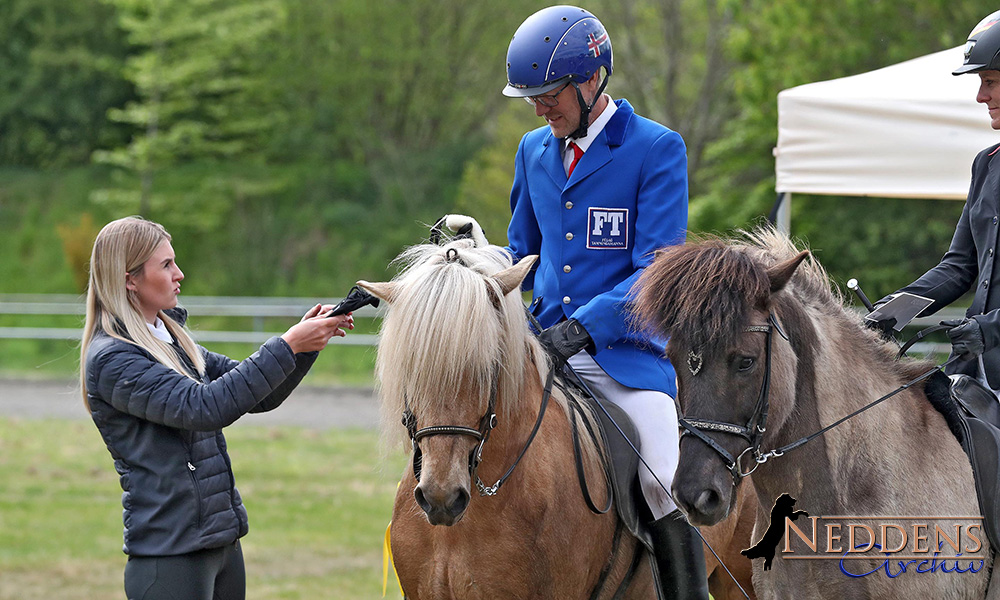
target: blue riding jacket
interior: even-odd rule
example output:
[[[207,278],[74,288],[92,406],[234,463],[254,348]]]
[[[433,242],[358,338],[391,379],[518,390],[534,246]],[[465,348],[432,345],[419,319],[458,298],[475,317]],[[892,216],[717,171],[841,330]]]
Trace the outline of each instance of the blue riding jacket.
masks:
[[[614,379],[629,388],[657,390],[676,397],[675,373],[664,355],[664,341],[640,333],[626,310],[631,288],[658,248],[684,242],[687,223],[687,166],[685,145],[679,134],[635,113],[629,102],[616,99],[617,110],[580,159],[571,176],[567,178],[561,151],[562,140],[554,137],[546,125],[523,136],[516,154],[514,182],[511,193],[512,218],[508,229],[509,251],[515,261],[532,254],[540,254],[538,268],[525,279],[521,288],[533,291],[532,311],[543,327],[549,327],[566,318],[578,319],[595,343],[594,360]]]

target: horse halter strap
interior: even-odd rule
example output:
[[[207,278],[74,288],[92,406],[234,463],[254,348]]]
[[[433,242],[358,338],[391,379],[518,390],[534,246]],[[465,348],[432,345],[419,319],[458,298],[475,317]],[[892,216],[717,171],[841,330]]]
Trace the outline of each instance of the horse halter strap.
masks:
[[[765,351],[765,366],[762,384],[753,413],[745,425],[707,419],[687,418],[679,418],[678,422],[684,430],[682,436],[690,434],[698,438],[720,455],[733,477],[735,483],[749,475],[761,464],[767,460],[762,454],[760,450],[766,429],[769,406],[769,389],[771,370],[772,342],[772,334],[776,329],[782,338],[788,340],[787,335],[782,331],[773,314],[769,312],[767,325],[746,327],[747,332],[761,332],[766,334]],[[708,435],[705,431],[713,431],[740,436],[746,440],[748,445],[736,458]],[[755,462],[746,470],[742,465],[743,457],[749,453]]]

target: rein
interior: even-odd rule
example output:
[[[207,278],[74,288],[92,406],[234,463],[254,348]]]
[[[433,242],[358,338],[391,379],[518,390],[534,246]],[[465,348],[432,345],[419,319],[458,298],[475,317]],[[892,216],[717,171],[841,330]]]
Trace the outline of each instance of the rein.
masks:
[[[766,428],[769,399],[769,385],[771,370],[772,330],[776,330],[788,342],[788,337],[781,329],[772,313],[769,313],[767,326],[748,326],[745,331],[766,333],[765,372],[759,396],[753,413],[746,425],[741,425],[707,419],[679,418],[679,423],[684,429],[682,436],[692,434],[710,447],[722,458],[733,477],[734,485],[772,458],[777,458],[823,435],[832,429],[931,376],[935,372],[957,360],[957,356],[932,368],[892,391],[813,433],[778,448],[765,452],[760,450]],[[735,458],[704,431],[716,431],[740,436],[747,440],[749,446]],[[933,326],[920,332],[900,349],[897,360],[918,340],[945,327]],[[743,457],[749,453],[754,462],[747,470],[742,465]]]
[[[508,469],[504,475],[494,484],[488,487],[476,476],[476,484],[481,496],[492,496],[496,495],[499,489],[512,473],[515,468],[523,457],[537,434],[543,419],[551,393],[552,385],[554,377],[554,370],[550,369],[546,381],[538,417],[534,426],[524,446],[512,465]]]
[[[786,445],[763,454],[758,457],[758,464],[762,464],[770,458],[780,457],[785,453],[799,447],[824,434],[828,431],[859,414],[862,413],[931,376],[935,372],[946,367],[959,358],[956,356],[939,365],[937,365],[908,382],[859,409],[814,433]],[[938,327],[934,325],[931,329]]]

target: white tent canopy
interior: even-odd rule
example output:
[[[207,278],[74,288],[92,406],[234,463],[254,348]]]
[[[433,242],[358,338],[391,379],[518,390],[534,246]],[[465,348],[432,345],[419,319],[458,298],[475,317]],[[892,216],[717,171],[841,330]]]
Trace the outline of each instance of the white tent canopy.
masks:
[[[986,106],[975,102],[980,79],[974,74],[953,77],[950,72],[963,63],[963,46],[858,75],[804,85],[782,91],[778,96],[778,144],[774,151],[776,159],[776,186],[777,192],[860,196],[965,199],[969,187],[972,160],[980,150],[1000,141],[1000,133],[992,130]]]

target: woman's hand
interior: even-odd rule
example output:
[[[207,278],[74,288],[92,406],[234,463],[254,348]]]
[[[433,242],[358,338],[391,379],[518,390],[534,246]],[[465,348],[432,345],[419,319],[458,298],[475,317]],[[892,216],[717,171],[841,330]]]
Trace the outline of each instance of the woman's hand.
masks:
[[[289,329],[286,333],[281,336],[289,345],[294,353],[324,350],[331,337],[342,337],[346,335],[346,331],[354,328],[352,313],[330,317],[325,316],[334,306],[317,304],[306,313],[300,322]]]

